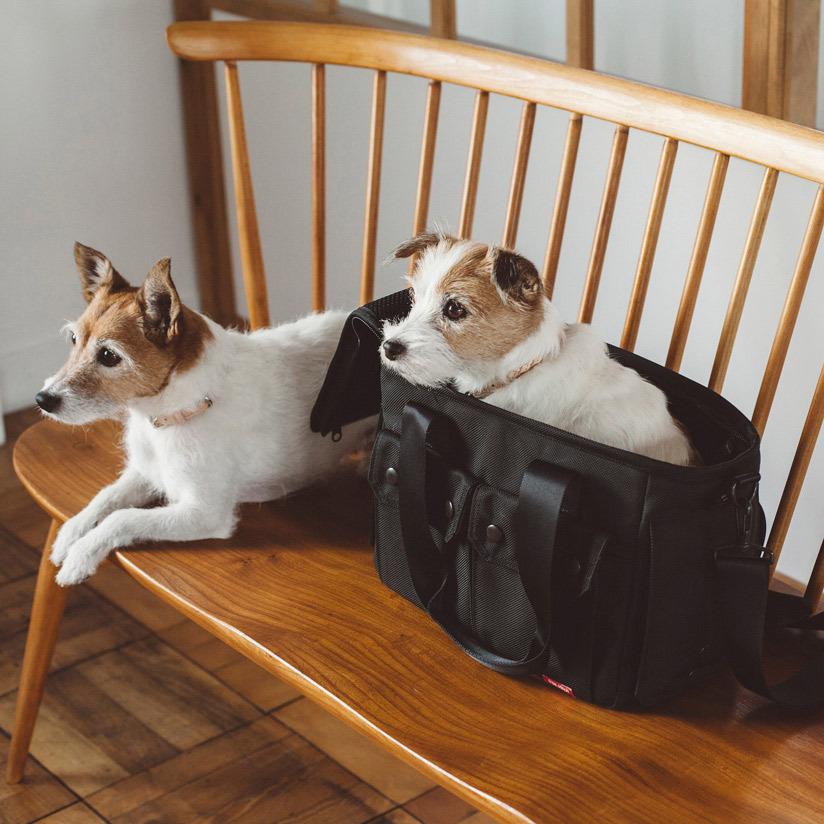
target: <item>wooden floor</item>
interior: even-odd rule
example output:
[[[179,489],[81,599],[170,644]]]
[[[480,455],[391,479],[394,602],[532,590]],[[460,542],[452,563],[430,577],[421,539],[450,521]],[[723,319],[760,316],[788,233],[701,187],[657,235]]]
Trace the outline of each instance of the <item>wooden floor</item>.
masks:
[[[71,591],[24,782],[12,787],[0,780],[0,822],[14,824],[37,821],[53,824],[85,824],[89,822],[247,822],[251,824],[293,821],[338,824],[373,822],[444,824],[487,824],[491,819],[440,788],[233,651],[144,590],[125,573],[107,563],[89,584]],[[0,762],[5,763],[13,717],[18,675],[39,555],[49,522],[17,482],[11,467],[11,442],[37,415],[26,411],[5,418],[9,442],[0,449]]]

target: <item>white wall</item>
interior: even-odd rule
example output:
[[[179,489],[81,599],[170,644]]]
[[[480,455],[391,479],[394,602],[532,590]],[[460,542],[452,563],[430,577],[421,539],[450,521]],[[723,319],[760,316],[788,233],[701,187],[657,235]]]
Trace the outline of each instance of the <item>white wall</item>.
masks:
[[[176,66],[162,36],[170,15],[170,4],[162,0],[74,0],[68,3],[45,0],[4,0],[0,42],[0,247],[4,251],[0,268],[0,393],[7,411],[30,405],[43,379],[66,357],[66,343],[57,331],[66,319],[75,317],[83,306],[71,246],[76,239],[107,252],[125,277],[140,280],[159,256],[171,255],[175,280],[186,299],[196,301]]]
[[[193,299],[192,264],[175,68],[161,36],[170,13],[165,1],[99,0],[61,4],[37,1],[12,3],[9,46],[0,50],[0,68],[16,81],[3,86],[4,111],[16,113],[0,125],[4,170],[3,234],[7,265],[2,276],[5,299],[0,306],[0,390],[9,408],[26,404],[43,376],[63,355],[55,328],[81,308],[69,254],[74,237],[108,250],[125,274],[137,277],[159,256],[172,254],[176,278],[186,299]],[[309,293],[309,68],[249,64],[241,67],[273,319],[291,318],[307,309]],[[596,62],[599,69],[736,105],[740,102],[742,1],[598,0],[596,22]],[[371,84],[370,73],[347,69],[328,70],[329,297],[332,304],[351,307],[357,299]],[[813,195],[812,183],[781,177],[724,393],[747,412],[751,410]],[[679,150],[638,347],[643,356],[664,360],[706,185],[711,156],[684,145]],[[771,520],[821,363],[824,281],[818,259],[764,442],[763,499]],[[685,352],[684,372],[706,381],[761,174],[745,162],[732,161],[699,301],[696,329]],[[620,337],[661,140],[632,133],[594,322],[609,341]],[[393,75],[389,80],[378,252],[380,259],[410,232],[426,83]],[[563,0],[458,0],[459,31],[465,35],[563,60]],[[555,299],[568,318],[576,314],[611,138],[611,126],[586,121]],[[523,253],[542,261],[566,122],[566,115],[542,109],[537,117],[518,243]],[[478,239],[500,238],[520,109],[517,102],[496,98],[491,103],[475,227]],[[464,89],[444,89],[430,215],[457,224],[473,97]],[[820,543],[824,461],[818,447],[783,557],[781,570],[804,580]],[[429,3],[423,0],[359,0],[350,4],[426,23]],[[378,270],[378,293],[400,288],[403,268],[396,264]],[[43,50],[31,50],[30,38],[40,38]]]

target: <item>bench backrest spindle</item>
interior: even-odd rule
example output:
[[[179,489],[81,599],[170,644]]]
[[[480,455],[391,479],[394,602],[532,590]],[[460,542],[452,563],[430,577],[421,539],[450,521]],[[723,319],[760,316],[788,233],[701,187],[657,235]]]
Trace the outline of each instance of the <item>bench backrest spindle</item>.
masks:
[[[581,134],[583,118],[578,113],[572,113],[570,116],[561,164],[542,275],[547,296],[551,299],[553,295],[561,249],[566,223]]]
[[[490,96],[497,93],[523,102],[502,238],[503,245],[511,247],[516,243],[537,106],[551,107],[569,113],[542,270],[548,295],[555,290],[584,118],[597,118],[615,127],[579,308],[579,321],[590,322],[594,314],[631,128],[663,138],[620,344],[631,350],[637,343],[679,146],[682,142],[713,152],[713,161],[666,356],[667,367],[680,370],[693,323],[731,156],[759,165],[763,173],[707,384],[718,392],[724,387],[780,173],[806,179],[819,185],[754,405],[753,424],[763,433],[773,405],[824,226],[824,134],[786,122],[571,67],[443,39],[351,27],[286,23],[192,23],[177,23],[168,30],[172,50],[183,59],[225,61],[232,162],[243,274],[252,328],[268,324],[266,288],[236,63],[243,60],[298,61],[312,66],[312,308],[318,311],[325,306],[326,150],[326,65],[352,66],[374,72],[360,284],[360,302],[373,299],[387,80],[390,71],[428,80],[412,229],[416,233],[427,227],[441,96],[446,83],[474,89],[475,97],[458,224],[458,236],[470,237],[475,216]],[[777,556],[782,549],[809,468],[824,413],[824,371],[822,367],[770,531],[769,546]],[[432,2],[433,17],[446,37],[453,34],[454,3]],[[824,584],[824,558],[820,552],[805,594],[810,604],[818,603]]]
[[[312,307],[313,311],[322,311],[325,307],[325,273],[326,209],[325,140],[326,130],[325,113],[326,109],[325,94],[325,65],[315,64],[312,70]]]
[[[714,158],[706,194],[691,257],[677,314],[666,362],[667,367],[679,371],[696,304],[719,207],[729,162],[729,155],[717,153]]]
[[[237,66],[235,62],[227,61],[225,65],[226,88],[232,163],[242,271],[251,328],[256,329],[270,324],[265,275],[251,173]]]
[[[818,248],[824,224],[824,186],[820,186],[817,192],[785,303],[769,356],[752,417],[755,427],[763,434],[782,370],[810,274],[813,261]]]
[[[441,93],[441,83],[437,81],[430,81],[428,85],[425,110],[421,152],[412,232],[413,236],[419,234],[426,228],[430,198]],[[415,264],[414,254],[409,261],[409,271],[411,272]]]
[[[507,248],[513,248],[516,242],[517,232],[523,198],[528,162],[536,111],[536,104],[527,101],[523,106],[516,148],[515,158],[507,207],[502,241],[502,245]]]
[[[577,322],[588,323],[592,321],[614,213],[628,139],[628,127],[619,124],[615,130],[607,171],[606,179],[598,218]]]
[[[621,340],[621,347],[630,350],[634,350],[640,325],[654,258],[679,142],[672,138],[666,138],[662,148],[649,211],[642,242],[636,273]]]
[[[735,283],[726,314],[708,384],[717,393],[722,389],[754,269],[764,232],[776,185],[778,172],[769,167],[764,174],[749,228]]]
[[[768,539],[768,545],[777,559],[780,554],[812,455],[821,428],[824,411],[824,365],[822,367],[798,443],[791,467]],[[805,596],[811,608],[817,604],[824,588],[824,560],[819,554]]]
[[[367,178],[365,215],[361,275],[360,302],[365,303],[371,301],[374,295],[374,280],[380,186],[386,94],[386,72],[378,69],[375,73],[374,79]]]
[[[476,94],[466,172],[459,223],[458,236],[463,239],[471,236],[477,193],[489,101],[489,92],[478,90]]]

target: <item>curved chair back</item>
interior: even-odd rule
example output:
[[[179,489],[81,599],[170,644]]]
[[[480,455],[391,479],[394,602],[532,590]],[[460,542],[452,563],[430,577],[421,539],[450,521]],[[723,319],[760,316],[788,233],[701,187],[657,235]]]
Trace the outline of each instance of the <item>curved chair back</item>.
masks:
[[[679,370],[691,327],[730,158],[742,158],[763,168],[762,178],[707,385],[722,391],[779,174],[809,179],[818,185],[751,416],[762,434],[773,404],[824,224],[824,133],[730,107],[551,62],[458,42],[389,31],[344,26],[278,22],[193,22],[172,24],[167,33],[172,50],[184,60],[224,61],[242,269],[252,328],[269,324],[266,287],[237,69],[237,61],[288,61],[312,64],[312,304],[317,311],[325,305],[325,86],[325,66],[332,64],[373,70],[374,77],[360,281],[361,302],[373,297],[387,74],[393,72],[429,79],[412,232],[423,231],[427,222],[442,85],[446,83],[472,88],[476,93],[458,232],[464,238],[472,232],[490,94],[522,99],[523,105],[501,244],[515,245],[537,105],[569,111],[569,120],[542,273],[549,296],[554,290],[584,117],[596,118],[614,123],[614,137],[578,314],[579,322],[590,322],[595,308],[630,130],[644,131],[664,138],[620,344],[630,350],[636,344],[678,146],[685,142],[715,153],[667,354],[666,366]],[[822,367],[769,536],[769,546],[779,556],[807,471],[824,414],[824,371]],[[824,586],[824,551],[819,553],[805,596],[811,605],[817,604]]]

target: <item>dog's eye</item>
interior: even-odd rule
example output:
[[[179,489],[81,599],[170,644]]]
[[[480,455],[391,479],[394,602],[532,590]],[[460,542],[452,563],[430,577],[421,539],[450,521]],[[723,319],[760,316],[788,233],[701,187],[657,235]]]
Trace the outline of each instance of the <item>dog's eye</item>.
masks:
[[[77,341],[76,334],[73,332],[70,333],[70,338],[72,345],[75,345]]]
[[[106,367],[113,367],[120,363],[122,359],[120,356],[110,349],[104,347],[97,352],[97,361],[102,365]]]
[[[455,321],[463,319],[467,315],[467,311],[463,305],[454,299],[450,299],[445,304],[443,310],[443,315],[449,319]]]

